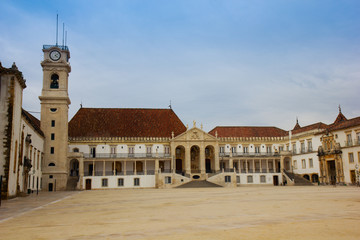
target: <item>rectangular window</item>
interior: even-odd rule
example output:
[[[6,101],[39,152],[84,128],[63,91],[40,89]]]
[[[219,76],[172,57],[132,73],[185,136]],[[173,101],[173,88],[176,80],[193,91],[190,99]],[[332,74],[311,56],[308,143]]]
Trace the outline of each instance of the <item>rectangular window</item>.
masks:
[[[306,163],[305,159],[302,159],[302,168],[305,169],[306,167]]]
[[[231,181],[231,176],[225,176],[225,183],[230,183]]]
[[[134,155],[134,147],[132,146],[133,147],[129,147],[128,150],[129,157],[133,157]]]
[[[304,153],[305,151],[305,143],[303,142],[301,142],[301,153]]]
[[[248,153],[249,151],[248,152],[248,147],[243,147],[243,153]]]
[[[110,148],[111,154],[116,154],[116,146],[111,146]]]
[[[311,157],[309,160],[309,167],[312,168],[313,168],[313,159]]]
[[[349,153],[348,156],[349,154],[349,162],[352,163],[354,162],[354,158],[353,153]]]
[[[293,163],[293,168],[296,169],[297,169],[297,160],[294,160]]]
[[[231,151],[232,153],[236,153],[236,147],[231,147]]]
[[[224,147],[220,147],[220,153],[224,153]]]
[[[360,132],[357,132],[356,135],[356,144],[359,145],[360,145]]]
[[[165,146],[165,154],[168,155],[170,154],[170,146]]]
[[[152,147],[151,146],[147,146],[146,148],[146,152],[147,154],[151,154],[152,152]],[[181,149],[176,149],[179,150]],[[177,152],[177,154],[178,154],[178,153]]]
[[[271,153],[272,151],[271,150],[271,146],[267,146],[266,149],[267,149],[267,153]]]
[[[93,158],[97,157],[96,156],[96,147],[90,147],[90,156]]]
[[[310,140],[307,141],[308,145],[308,152],[312,152],[312,141]]]
[[[108,179],[107,178],[103,178],[102,181],[102,187],[107,187],[108,185]]]
[[[124,186],[124,179],[122,178],[118,178],[118,186],[120,187]]]
[[[52,120],[51,123],[51,127],[55,127],[55,120]]]
[[[260,182],[262,183],[266,183],[266,176],[265,175],[261,175],[260,178]]]
[[[238,184],[240,184],[240,176],[236,176],[237,185]]]
[[[345,145],[350,146],[352,146],[352,140],[351,133],[346,135],[348,136],[346,137],[347,139],[347,144]]]
[[[247,176],[247,182],[249,183],[253,183],[253,176],[249,175],[251,176]]]
[[[55,140],[55,134],[53,133],[51,133],[51,140]]]
[[[260,153],[260,146],[255,146],[255,153]]]
[[[53,154],[54,154],[54,147],[51,147],[50,149],[50,153]]]
[[[286,145],[286,151],[289,151],[289,145]]]
[[[296,154],[296,144],[293,144],[292,147],[293,154]]]
[[[134,186],[140,186],[140,179],[138,178],[134,178]]]
[[[279,149],[280,152],[282,152],[284,148],[283,146],[280,146]]]
[[[165,184],[171,184],[171,177],[170,176],[166,176],[165,179]]]

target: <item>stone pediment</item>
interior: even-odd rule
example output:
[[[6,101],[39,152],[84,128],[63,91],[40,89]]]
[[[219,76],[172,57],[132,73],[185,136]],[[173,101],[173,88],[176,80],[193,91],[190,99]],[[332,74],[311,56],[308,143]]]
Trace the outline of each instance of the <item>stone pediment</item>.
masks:
[[[217,139],[213,136],[204,131],[203,130],[196,127],[194,127],[190,129],[174,138],[173,141],[177,141],[175,142],[182,141],[217,141]]]

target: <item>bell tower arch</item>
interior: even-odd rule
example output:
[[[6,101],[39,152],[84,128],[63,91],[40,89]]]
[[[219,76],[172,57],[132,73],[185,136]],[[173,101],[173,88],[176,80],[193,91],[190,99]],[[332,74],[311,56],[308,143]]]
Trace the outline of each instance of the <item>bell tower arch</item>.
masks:
[[[68,76],[71,71],[71,67],[69,62],[70,54],[69,50],[67,46],[51,45],[43,45],[44,58],[41,64],[43,71],[43,86],[40,98],[41,106],[41,128],[45,135],[44,155],[43,166],[43,189],[56,190],[65,190],[68,176],[67,160],[68,146],[68,110],[71,102],[68,93]]]

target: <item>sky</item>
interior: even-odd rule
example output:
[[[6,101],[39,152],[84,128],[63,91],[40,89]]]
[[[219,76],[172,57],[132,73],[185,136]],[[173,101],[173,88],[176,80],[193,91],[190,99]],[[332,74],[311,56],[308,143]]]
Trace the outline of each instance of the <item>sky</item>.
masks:
[[[113,108],[168,108],[169,104],[185,125],[192,126],[193,120],[204,125],[204,130],[209,131],[217,126],[274,126],[287,130],[293,129],[298,117],[301,127],[317,122],[332,123],[337,116],[339,103],[343,113],[348,119],[360,116],[359,94],[360,90],[360,0],[250,0],[190,0],[116,0],[98,1],[88,0],[36,1],[15,1],[0,0],[0,61],[4,67],[10,67],[14,61],[28,83],[23,96],[23,107],[39,118],[40,106],[39,96],[42,88],[42,71],[40,63],[43,59],[42,44],[56,44],[56,15],[59,14],[59,44],[62,44],[62,26],[64,22],[71,57],[70,62],[72,69],[69,78],[69,95],[72,103],[69,108],[69,121],[80,107]]]

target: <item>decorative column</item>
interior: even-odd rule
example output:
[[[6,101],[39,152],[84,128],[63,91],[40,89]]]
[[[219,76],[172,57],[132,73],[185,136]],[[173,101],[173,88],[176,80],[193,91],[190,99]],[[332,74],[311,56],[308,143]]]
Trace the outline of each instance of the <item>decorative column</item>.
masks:
[[[145,159],[144,164],[144,175],[147,175],[147,162]]]
[[[216,173],[220,171],[219,154],[219,147],[217,143],[214,148],[214,169]]]
[[[114,160],[113,165],[113,174],[115,177],[116,173],[116,163]]]
[[[136,163],[136,159],[133,163],[133,171],[134,175],[137,175]]]
[[[249,164],[247,158],[245,161],[245,168],[247,174],[248,172],[248,168]]]
[[[159,170],[159,160],[157,157],[155,160],[155,174],[158,174]]]
[[[188,143],[187,146],[185,150],[185,170],[186,174],[191,174],[191,161],[190,148]]]
[[[124,176],[128,175],[127,174],[126,161],[124,161]]]
[[[85,159],[81,158],[79,160],[79,174],[80,178],[79,180],[80,184],[79,188],[80,186],[80,189],[83,189],[83,185],[84,169],[84,160]]]
[[[95,165],[95,161],[93,159],[93,167],[92,176],[95,176],[95,172],[96,170]]]
[[[106,164],[104,159],[103,162],[103,176],[105,176],[105,164]]]
[[[229,157],[229,169],[233,169],[233,164],[232,153],[230,150]]]
[[[202,142],[200,145],[200,151],[199,162],[200,172],[201,174],[205,174],[205,150],[204,145]]]

